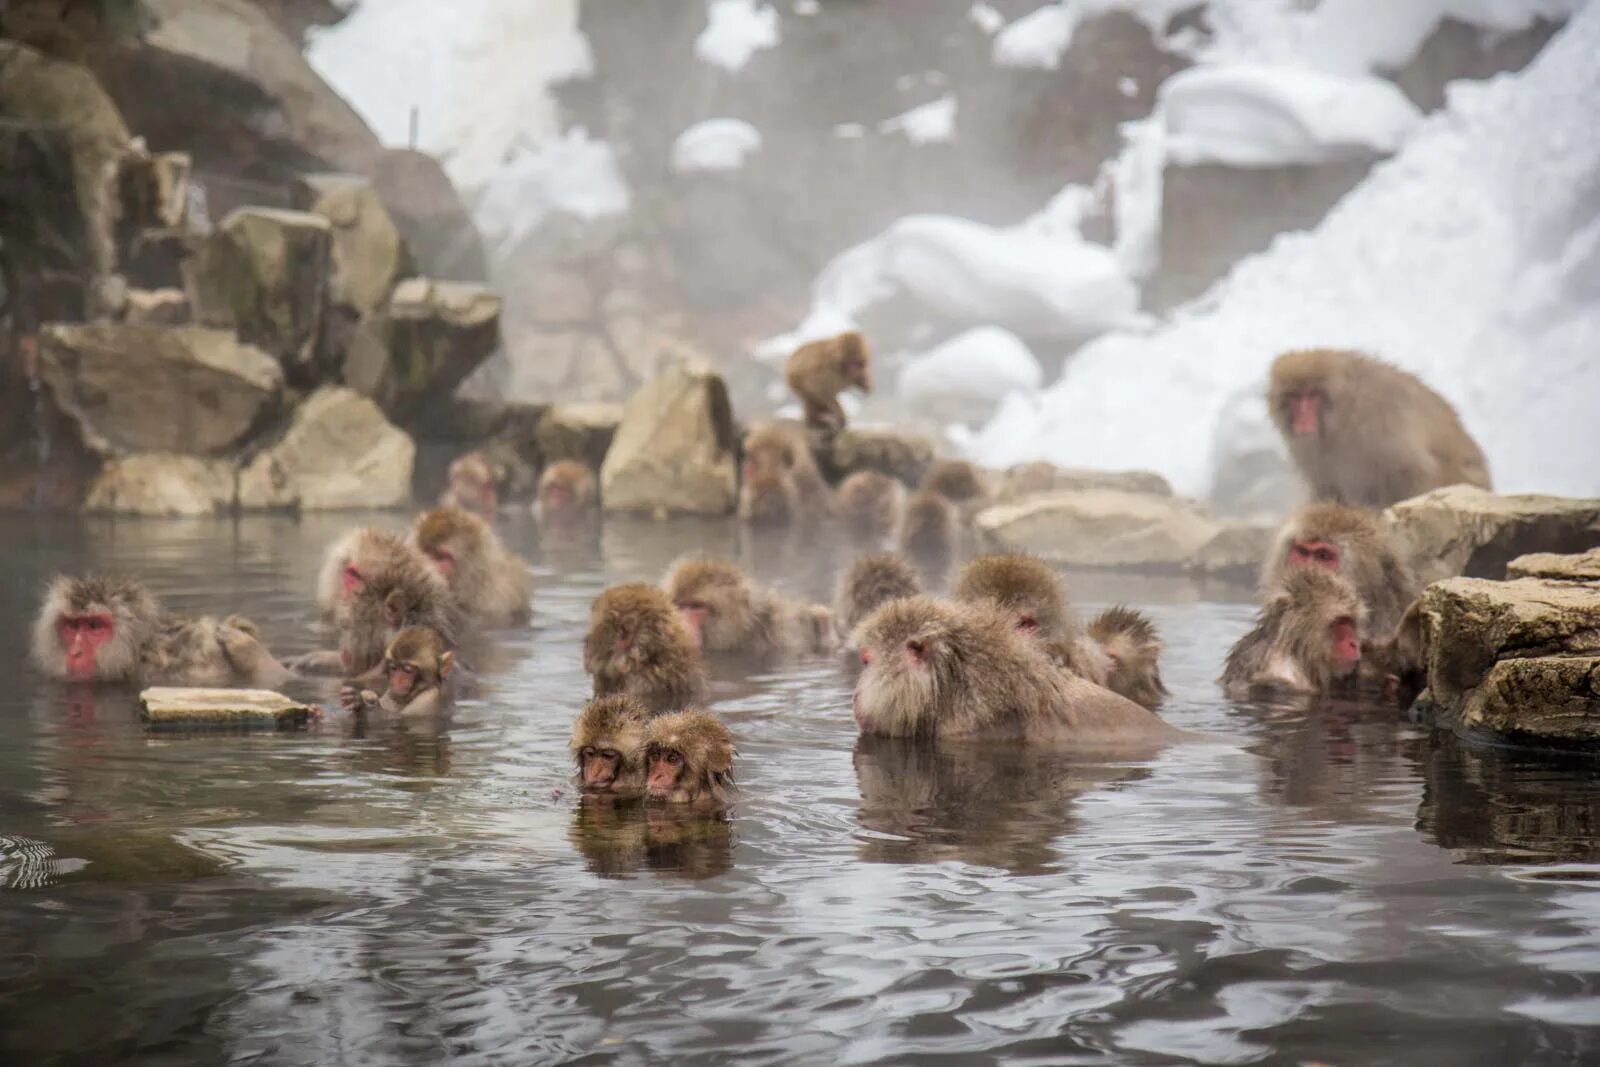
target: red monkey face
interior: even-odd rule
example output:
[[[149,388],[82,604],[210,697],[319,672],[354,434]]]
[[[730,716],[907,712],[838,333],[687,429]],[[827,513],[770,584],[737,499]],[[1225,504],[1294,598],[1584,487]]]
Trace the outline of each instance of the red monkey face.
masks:
[[[1313,541],[1296,541],[1291,544],[1288,554],[1289,565],[1307,565],[1319,567],[1333,573],[1339,573],[1342,556],[1339,547],[1331,542],[1317,540]]]
[[[443,547],[428,550],[427,555],[441,575],[448,580],[452,577],[456,562],[454,553]]]
[[[650,753],[648,761],[649,767],[647,785],[647,791],[651,796],[665,798],[671,796],[676,789],[683,770],[684,758],[676,749],[657,749]]]
[[[676,606],[696,645],[704,646],[704,627],[711,610],[709,605],[702,601],[694,600],[679,601]]]
[[[64,615],[57,622],[57,634],[64,652],[67,672],[73,679],[90,680],[97,678],[99,649],[114,635],[114,622],[109,612],[81,615]]]
[[[417,681],[419,674],[418,668],[409,663],[391,661],[387,662],[386,669],[389,680],[389,689],[391,694],[399,699],[410,695]]]
[[[344,596],[348,599],[360,591],[364,585],[364,578],[358,567],[352,563],[346,563],[342,573],[342,583]]]
[[[1289,394],[1288,403],[1291,431],[1296,436],[1313,436],[1319,433],[1324,399],[1323,394],[1315,389]]]
[[[609,789],[616,781],[621,763],[621,755],[617,750],[607,747],[591,746],[583,746],[579,753],[578,758],[583,790],[604,791]]]
[[[1358,666],[1360,659],[1360,644],[1356,626],[1352,619],[1346,617],[1335,620],[1330,626],[1330,639],[1336,673],[1340,676],[1346,676]]]

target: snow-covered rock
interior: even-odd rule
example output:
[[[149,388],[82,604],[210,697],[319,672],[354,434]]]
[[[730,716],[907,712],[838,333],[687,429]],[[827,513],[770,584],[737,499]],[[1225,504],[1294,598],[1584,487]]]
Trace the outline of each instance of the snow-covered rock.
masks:
[[[712,0],[707,11],[708,24],[695,41],[695,55],[705,62],[734,72],[742,68],[757,51],[774,48],[779,42],[779,20],[777,11],[772,6],[752,0]]]
[[[1037,391],[1042,381],[1042,370],[1036,357],[1020,339],[1005,329],[991,325],[971,328],[903,364],[898,377],[897,392],[900,398],[917,410],[931,410],[947,418],[987,417],[1009,393]]]
[[[730,118],[716,118],[699,122],[683,131],[673,143],[671,160],[673,169],[681,173],[700,171],[729,171],[741,168],[747,157],[761,148],[762,140],[759,130],[746,121]]]

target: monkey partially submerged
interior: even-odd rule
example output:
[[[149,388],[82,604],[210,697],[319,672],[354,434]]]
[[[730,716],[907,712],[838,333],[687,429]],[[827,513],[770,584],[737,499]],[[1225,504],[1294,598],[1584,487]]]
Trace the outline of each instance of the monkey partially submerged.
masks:
[[[1352,351],[1316,349],[1284,353],[1272,365],[1268,393],[1269,410],[1296,464],[1316,498],[1379,509],[1432,489],[1461,482],[1492,489],[1485,457],[1449,402],[1415,376],[1380,360]]]
[[[454,647],[465,630],[459,604],[441,573],[421,553],[390,535],[362,530],[368,546],[382,548],[364,558],[359,574],[353,575],[346,569],[342,596],[333,620],[338,632],[338,649],[312,652],[292,659],[291,666],[302,673],[322,675],[338,675],[376,682],[388,642],[401,630],[412,625],[436,630],[450,647]]]
[[[1220,681],[1228,695],[1237,698],[1284,692],[1323,695],[1354,690],[1360,678],[1363,607],[1353,587],[1341,577],[1314,566],[1289,569],[1276,592],[1263,605],[1252,628],[1230,649]]]
[[[536,504],[538,518],[541,523],[571,524],[592,519],[598,511],[598,493],[593,473],[587,465],[574,460],[558,460],[545,468],[539,479]]]
[[[918,595],[921,590],[916,572],[903,558],[893,553],[882,553],[858,558],[840,579],[833,614],[843,633],[848,634],[864,619],[883,604],[895,599]]]
[[[863,734],[948,740],[1016,740],[1025,742],[1116,746],[1175,740],[1185,735],[1146,709],[1055,664],[1035,640],[1017,632],[1011,617],[989,606],[942,603],[921,596],[891,601],[863,622],[855,634],[864,665],[854,693],[854,715]]]
[[[742,655],[764,660],[790,655],[830,652],[836,643],[831,614],[826,607],[801,604],[771,591],[758,589],[738,566],[721,560],[691,559],[674,564],[663,582],[664,590],[684,620],[699,647],[708,652]]]
[[[242,616],[188,618],[163,615],[156,599],[136,580],[90,577],[58,577],[47,590],[34,624],[30,657],[41,671],[58,680],[150,686],[276,686],[291,674],[261,643],[255,626]]]
[[[705,668],[694,638],[674,605],[660,589],[639,582],[609,587],[593,603],[583,649],[583,664],[592,678],[594,697],[624,694],[637,698],[652,712],[679,710],[700,697],[705,688]]]
[[[810,342],[801,346],[792,353],[786,364],[786,378],[790,389],[802,403],[806,425],[828,431],[838,431],[846,426],[846,415],[837,395],[850,387],[866,393],[871,393],[870,350],[861,333],[850,331],[831,338]]]
[[[897,480],[878,471],[862,470],[850,474],[839,484],[834,501],[835,514],[848,536],[856,542],[880,545],[893,536],[900,523],[906,495],[904,486]]]
[[[387,712],[412,716],[437,715],[455,703],[457,677],[454,656],[439,633],[427,627],[408,627],[397,633],[387,646],[381,668],[388,685],[382,694],[347,683],[340,690],[340,702],[345,709],[355,711],[374,706]]]
[[[594,698],[586,705],[575,723],[569,747],[575,766],[575,782],[584,794],[602,794],[623,798],[640,796],[644,792],[646,734],[650,717],[650,710],[635,697],[624,693]]]
[[[438,502],[441,508],[458,508],[472,512],[486,518],[493,518],[498,509],[498,486],[502,474],[482,451],[471,451],[455,459],[448,468],[448,483]]]
[[[372,575],[404,562],[415,553],[399,535],[369,527],[361,527],[349,531],[328,547],[318,579],[316,594],[317,602],[324,618],[338,627],[348,623],[350,599]]]
[[[444,579],[466,618],[480,626],[497,627],[525,624],[531,617],[532,575],[525,563],[507,551],[491,526],[479,516],[458,508],[437,508],[418,516],[409,542],[432,562]]]
[[[1320,568],[1344,577],[1353,586],[1368,611],[1367,630],[1380,639],[1392,635],[1404,612],[1421,591],[1409,567],[1400,559],[1393,542],[1372,511],[1324,501],[1307,506],[1290,518],[1277,536],[1262,569],[1261,588],[1265,596],[1281,588],[1285,575],[1294,568],[1307,566]]]
[[[660,716],[648,722],[645,738],[646,798],[652,801],[706,808],[722,807],[729,799],[733,785],[732,765],[736,754],[730,733],[719,720],[704,711],[687,710]]]
[[[742,520],[758,524],[777,525],[821,521],[830,511],[830,492],[818,468],[804,428],[796,423],[780,420],[758,425],[745,436],[738,513]]]

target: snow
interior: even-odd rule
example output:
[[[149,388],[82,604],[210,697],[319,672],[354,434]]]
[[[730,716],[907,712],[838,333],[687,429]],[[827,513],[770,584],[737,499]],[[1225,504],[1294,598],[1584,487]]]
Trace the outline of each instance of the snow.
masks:
[[[1036,357],[1016,335],[998,326],[986,325],[968,329],[902,365],[896,386],[899,397],[913,407],[950,406],[981,409],[981,417],[986,417],[1012,392],[1032,392],[1042,385],[1042,370]]]
[[[518,149],[483,187],[474,218],[490,246],[513,246],[531,233],[548,215],[559,212],[589,219],[624,213],[631,200],[610,144],[590,138],[581,127],[533,149]]]
[[[712,0],[708,9],[708,24],[694,43],[695,55],[704,62],[732,71],[741,70],[756,52],[776,47],[779,41],[779,19],[777,11],[772,7],[752,0]]]
[[[728,171],[740,169],[748,156],[761,148],[762,140],[759,130],[747,122],[729,117],[703,120],[683,131],[674,142],[671,156],[673,170],[682,173],[701,171]]]
[[[1063,3],[1043,7],[1012,22],[994,36],[992,51],[994,61],[1001,66],[1052,70],[1057,69],[1069,45],[1078,19]]]
[[[1417,373],[1453,402],[1488,456],[1497,489],[1600,495],[1600,422],[1592,414],[1600,389],[1600,185],[1600,139],[1594,136],[1593,102],[1600,94],[1600,5],[1580,12],[1524,73],[1452,86],[1446,109],[1424,121],[1397,155],[1379,166],[1311,232],[1282,235],[1267,251],[1242,261],[1220,285],[1151,333],[1109,332],[1078,351],[1057,383],[1034,398],[1012,394],[972,444],[974,457],[996,466],[1039,457],[1070,465],[1155,468],[1181,492],[1203,495],[1212,479],[1211,458],[1236,430],[1217,421],[1229,399],[1254,392],[1244,433],[1260,432],[1266,416],[1260,393],[1269,362],[1282,350],[1310,345],[1363,348]]]
[[[909,141],[914,144],[947,143],[955,138],[957,103],[953,94],[947,94],[937,99],[879,123],[879,133],[903,132]]]
[[[973,23],[985,34],[992,35],[1000,29],[1005,23],[1004,16],[995,8],[988,4],[979,2],[973,5],[969,10],[968,14]]]
[[[1392,83],[1368,76],[1338,76],[1300,68],[1259,64],[1231,64],[1224,66],[1191,68],[1172,75],[1163,85],[1158,98],[1170,158],[1182,164],[1215,163],[1244,167],[1315,164],[1356,156],[1393,153],[1421,118],[1421,113]]]

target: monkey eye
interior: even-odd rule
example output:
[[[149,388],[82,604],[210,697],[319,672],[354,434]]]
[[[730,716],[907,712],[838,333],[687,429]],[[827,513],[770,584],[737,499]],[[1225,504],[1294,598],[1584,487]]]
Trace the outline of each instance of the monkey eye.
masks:
[[[363,579],[359,569],[352,565],[347,565],[344,570],[344,576],[346,580],[353,582],[359,582]]]
[[[1314,556],[1317,562],[1324,563],[1335,563],[1337,558],[1335,551],[1328,547],[1324,546],[1317,548],[1314,552]]]
[[[663,758],[670,764],[676,766],[682,764],[682,757],[677,751],[668,751]]]
[[[579,759],[585,759],[592,758],[596,753],[594,746],[583,746],[579,751]]]
[[[610,760],[614,760],[619,758],[619,755],[617,751],[608,748],[606,749],[600,750],[599,755],[604,758]]]

